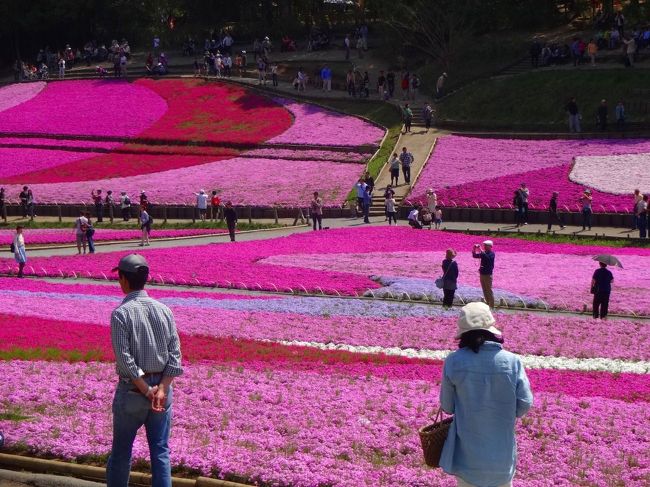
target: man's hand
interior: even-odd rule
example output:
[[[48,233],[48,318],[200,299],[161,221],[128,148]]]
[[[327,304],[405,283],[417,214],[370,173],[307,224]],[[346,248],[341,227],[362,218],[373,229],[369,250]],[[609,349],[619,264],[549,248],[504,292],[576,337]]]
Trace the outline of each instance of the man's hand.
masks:
[[[156,412],[164,412],[166,403],[167,396],[164,387],[155,386],[155,391],[152,395],[152,410]]]

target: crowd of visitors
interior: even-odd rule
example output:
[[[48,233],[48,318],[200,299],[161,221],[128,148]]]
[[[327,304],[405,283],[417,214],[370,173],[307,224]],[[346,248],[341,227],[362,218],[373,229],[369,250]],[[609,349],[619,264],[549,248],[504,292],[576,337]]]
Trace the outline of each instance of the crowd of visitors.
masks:
[[[583,117],[579,108],[575,96],[569,99],[564,108],[568,117],[568,122],[569,132],[574,133],[580,133],[582,130],[582,123]],[[602,99],[595,109],[594,114],[595,128],[601,131],[607,131],[609,124],[609,107],[606,99]],[[613,112],[617,130],[624,131],[626,124],[626,111],[624,102],[620,99],[616,105]]]

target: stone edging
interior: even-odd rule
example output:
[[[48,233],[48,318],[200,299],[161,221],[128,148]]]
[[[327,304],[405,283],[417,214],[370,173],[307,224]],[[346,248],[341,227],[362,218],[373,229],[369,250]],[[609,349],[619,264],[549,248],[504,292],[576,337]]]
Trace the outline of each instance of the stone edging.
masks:
[[[10,469],[19,470],[26,470],[32,472],[71,476],[98,481],[105,481],[107,469],[100,467],[78,464],[54,460],[50,460],[0,453],[0,466]],[[250,485],[198,476],[196,479],[172,477],[172,487],[251,487]],[[139,472],[131,472],[130,483],[147,486],[151,486],[151,475]]]

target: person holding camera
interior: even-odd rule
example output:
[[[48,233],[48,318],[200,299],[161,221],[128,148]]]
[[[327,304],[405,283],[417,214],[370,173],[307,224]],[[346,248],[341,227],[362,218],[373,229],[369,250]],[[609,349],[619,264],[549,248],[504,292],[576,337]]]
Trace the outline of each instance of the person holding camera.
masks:
[[[481,287],[484,295],[485,301],[492,310],[494,307],[494,296],[492,288],[493,278],[493,274],[495,259],[495,254],[492,249],[494,243],[490,240],[485,240],[483,243],[483,251],[480,244],[475,244],[472,251],[473,258],[481,259],[479,270]]]

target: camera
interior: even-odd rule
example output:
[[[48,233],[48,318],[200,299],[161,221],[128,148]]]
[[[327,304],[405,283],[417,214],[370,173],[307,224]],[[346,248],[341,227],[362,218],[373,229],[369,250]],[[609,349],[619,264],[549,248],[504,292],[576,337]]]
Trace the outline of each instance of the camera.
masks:
[[[480,248],[481,246],[480,244],[476,243],[475,243],[473,247],[476,248]]]

